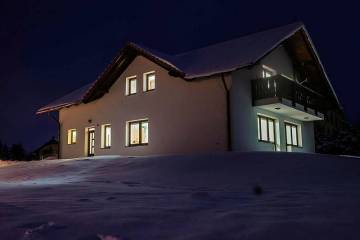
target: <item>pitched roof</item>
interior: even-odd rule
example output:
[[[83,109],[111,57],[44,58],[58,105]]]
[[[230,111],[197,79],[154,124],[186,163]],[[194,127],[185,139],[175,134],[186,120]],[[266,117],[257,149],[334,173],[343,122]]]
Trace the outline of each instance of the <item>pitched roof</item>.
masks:
[[[83,97],[93,83],[90,83],[78,89],[77,89],[70,93],[56,100],[45,106],[40,108],[37,112],[37,114],[39,114],[58,110],[62,108],[67,107],[81,103]]]
[[[123,64],[123,71],[136,55],[141,55],[155,62],[169,71],[169,73],[183,78],[187,80],[214,75],[219,73],[230,72],[254,64],[282,43],[301,29],[307,34],[305,27],[301,22],[291,24],[252,34],[190,51],[174,55],[166,54],[135,43],[128,43],[113,60],[96,81],[61,98],[38,110],[37,114],[56,110],[83,102],[87,102],[100,97],[106,92],[104,91],[94,97],[94,93],[102,84],[109,88],[117,78],[108,79],[112,71],[116,71],[115,74],[120,74],[118,65]],[[323,72],[327,78],[325,71],[319,59],[318,59]],[[330,86],[337,101],[336,95],[329,81]],[[312,46],[311,39],[307,36]],[[125,65],[126,59],[130,59]],[[315,53],[317,57],[316,51],[314,47]]]
[[[205,47],[184,53],[175,56],[175,64],[185,72],[185,78],[193,78],[202,77],[224,72],[229,72],[255,63],[266,54],[271,51],[301,28],[304,25],[301,23],[294,23],[269,30],[256,33]]]

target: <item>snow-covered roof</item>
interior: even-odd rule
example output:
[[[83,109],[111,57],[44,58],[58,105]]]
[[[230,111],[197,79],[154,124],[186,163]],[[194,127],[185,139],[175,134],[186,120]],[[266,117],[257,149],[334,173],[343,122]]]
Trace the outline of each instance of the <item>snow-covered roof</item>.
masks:
[[[41,108],[37,111],[37,114],[59,110],[59,109],[81,103],[83,97],[93,83],[90,83],[78,89],[77,89],[70,93],[60,98]]]
[[[229,72],[256,63],[261,58],[276,47],[282,42],[299,30],[304,25],[301,23],[295,23],[256,33],[249,35],[224,42],[205,47],[184,53],[176,55],[175,61],[177,66],[185,72],[185,78],[194,78],[206,76],[224,72]]]
[[[96,81],[69,94],[38,110],[38,114],[45,112],[57,110],[61,108],[66,107],[83,102],[88,102],[94,92],[102,83],[106,81],[107,73],[120,64],[125,57],[129,52],[144,56],[157,63],[178,76],[188,80],[204,77],[226,72],[230,72],[254,64],[298,31],[302,29],[307,34],[305,27],[301,22],[297,22],[291,24],[252,34],[231,40],[223,42],[175,55],[171,55],[160,52],[135,43],[128,43],[119,54],[107,68],[98,78]],[[319,58],[320,63],[322,70],[327,77]],[[335,98],[337,99],[336,94],[332,88]]]

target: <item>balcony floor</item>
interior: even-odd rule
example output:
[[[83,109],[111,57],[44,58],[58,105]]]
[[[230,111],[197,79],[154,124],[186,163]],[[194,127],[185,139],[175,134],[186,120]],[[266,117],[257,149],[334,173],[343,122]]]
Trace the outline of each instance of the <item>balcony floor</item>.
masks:
[[[313,109],[309,108],[305,110],[304,106],[300,104],[295,104],[295,106],[293,106],[290,100],[284,99],[280,99],[275,97],[275,98],[264,99],[256,101],[255,104],[258,108],[272,112],[290,117],[301,121],[315,121],[324,120],[324,115],[321,113],[316,113]]]

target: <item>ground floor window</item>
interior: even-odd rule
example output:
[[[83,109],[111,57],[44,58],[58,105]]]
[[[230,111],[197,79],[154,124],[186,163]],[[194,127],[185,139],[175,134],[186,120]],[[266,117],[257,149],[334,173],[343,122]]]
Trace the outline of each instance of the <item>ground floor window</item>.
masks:
[[[271,118],[260,115],[258,115],[258,140],[261,141],[265,142],[274,143],[275,145],[275,138],[276,140],[275,133],[275,120]]]
[[[75,144],[77,140],[77,130],[75,129],[69,129],[68,132],[68,142],[69,146],[71,144]]]
[[[286,122],[285,121],[285,125],[286,143],[287,147],[290,146],[294,146],[298,147],[300,146],[299,133],[299,127],[298,125]]]
[[[128,146],[130,146],[147,145],[149,140],[149,125],[148,120],[135,120],[137,121],[132,121],[128,122],[128,127],[127,125],[128,131]]]
[[[101,128],[102,132],[101,145],[102,148],[110,148],[111,146],[111,125],[109,124],[104,124],[103,126],[102,124],[102,130]]]

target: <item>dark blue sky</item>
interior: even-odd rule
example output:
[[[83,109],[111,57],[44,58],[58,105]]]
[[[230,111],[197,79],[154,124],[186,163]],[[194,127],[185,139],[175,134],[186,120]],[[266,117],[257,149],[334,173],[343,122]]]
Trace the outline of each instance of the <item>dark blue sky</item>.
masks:
[[[360,81],[358,57],[360,53],[360,35],[358,6],[354,3],[343,1],[336,3],[321,1],[225,1],[221,0],[193,1],[40,1],[0,1],[0,139],[8,143],[23,143],[29,150],[34,148],[56,135],[56,125],[46,116],[34,116],[35,111],[40,107],[78,87],[95,80],[118,51],[127,40],[138,42],[150,47],[171,53],[183,51],[299,20],[305,23],[316,46],[330,78],[350,120],[360,121],[359,93]]]

